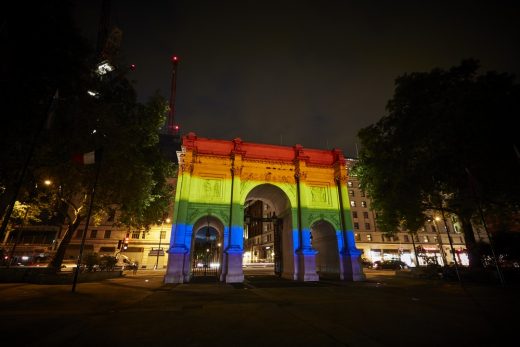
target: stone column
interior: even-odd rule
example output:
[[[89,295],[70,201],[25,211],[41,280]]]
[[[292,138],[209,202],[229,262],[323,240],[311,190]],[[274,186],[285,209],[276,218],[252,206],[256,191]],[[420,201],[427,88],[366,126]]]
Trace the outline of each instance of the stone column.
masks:
[[[361,251],[356,248],[352,222],[350,211],[350,204],[346,185],[347,183],[347,173],[345,160],[341,151],[335,150],[336,161],[335,164],[335,179],[337,187],[337,192],[340,204],[340,217],[342,238],[337,241],[341,241],[339,256],[340,260],[340,280],[361,281],[365,280],[365,276],[362,269],[362,265],[360,259]]]
[[[317,251],[312,248],[310,244],[310,226],[303,220],[302,216],[304,213],[304,207],[308,206],[308,188],[305,183],[306,175],[306,163],[308,159],[303,152],[303,147],[300,145],[296,145],[295,148],[296,153],[295,166],[295,177],[297,192],[297,214],[298,240],[299,246],[296,251],[297,275],[297,279],[300,281],[319,281],[319,277],[316,271],[316,257]]]
[[[164,280],[165,283],[181,283],[189,281],[190,255],[191,240],[186,240],[186,225],[187,213],[191,181],[191,175],[193,167],[192,161],[193,159],[193,151],[190,150],[185,153],[179,169],[179,178],[177,184],[176,194],[172,228],[170,240],[170,247],[168,251],[169,255],[166,274]]]
[[[241,139],[234,139],[234,150],[231,156],[231,186],[230,209],[229,234],[228,246],[225,250],[225,267],[223,276],[226,283],[232,283],[243,282],[244,278],[242,265],[243,257],[243,211],[241,207],[240,194],[241,178],[242,156],[243,153],[240,147],[241,143]]]

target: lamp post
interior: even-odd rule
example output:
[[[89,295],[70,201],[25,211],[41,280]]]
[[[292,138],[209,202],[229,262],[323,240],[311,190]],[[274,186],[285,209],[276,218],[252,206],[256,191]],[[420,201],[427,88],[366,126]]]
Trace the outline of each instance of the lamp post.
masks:
[[[443,262],[444,262],[444,266],[448,266],[447,257],[443,246],[442,239],[439,229],[439,228],[436,222],[440,221],[441,218],[437,216],[433,218],[432,222],[435,227],[437,236],[438,238],[438,243],[442,258]]]
[[[453,245],[452,239],[447,222],[444,211],[444,209],[441,209],[441,213],[442,219],[443,220],[446,232],[447,233],[451,251],[455,267],[456,274],[459,282],[462,285],[461,277],[460,276],[458,266],[458,262],[456,258],[456,254]]]
[[[161,221],[161,226],[159,238],[159,244],[156,256],[156,261],[155,268],[157,271],[158,267],[159,257],[161,251],[161,247],[163,228],[164,220]],[[170,218],[167,218],[165,221],[168,223],[170,223]]]

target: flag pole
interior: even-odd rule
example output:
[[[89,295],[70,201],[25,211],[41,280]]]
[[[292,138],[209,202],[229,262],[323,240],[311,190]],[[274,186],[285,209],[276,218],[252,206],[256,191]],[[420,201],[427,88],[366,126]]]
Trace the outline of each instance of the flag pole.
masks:
[[[86,236],[88,230],[94,199],[97,184],[101,166],[101,157],[102,150],[96,150],[95,153],[100,155],[94,156],[100,161],[96,160],[97,167],[94,181],[92,185],[89,206],[87,217],[85,225],[83,232],[79,253],[77,261],[77,265],[74,272],[72,287],[72,292],[75,292],[75,290],[80,269]]]

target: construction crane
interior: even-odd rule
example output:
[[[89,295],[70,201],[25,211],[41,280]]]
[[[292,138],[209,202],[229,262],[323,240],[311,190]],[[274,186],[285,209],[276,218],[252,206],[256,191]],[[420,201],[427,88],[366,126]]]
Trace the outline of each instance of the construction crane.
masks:
[[[172,66],[171,89],[170,99],[169,104],[169,108],[168,123],[167,127],[168,129],[168,133],[172,135],[176,135],[179,130],[179,125],[175,121],[175,106],[176,88],[176,84],[177,70],[179,61],[179,57],[174,54],[171,58]]]

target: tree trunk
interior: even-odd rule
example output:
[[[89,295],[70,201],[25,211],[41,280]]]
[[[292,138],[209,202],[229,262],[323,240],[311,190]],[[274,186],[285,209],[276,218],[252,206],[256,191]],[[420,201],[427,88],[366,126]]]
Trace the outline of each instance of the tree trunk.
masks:
[[[48,267],[54,269],[54,271],[60,271],[61,267],[65,254],[67,248],[74,233],[80,224],[83,218],[79,214],[74,221],[74,222],[69,224],[66,232],[56,252],[52,261],[50,262]]]
[[[481,256],[477,246],[476,247],[476,242],[473,228],[471,223],[470,218],[461,218],[461,221],[464,234],[465,243],[467,248],[470,268],[482,268],[483,266],[481,260]]]

